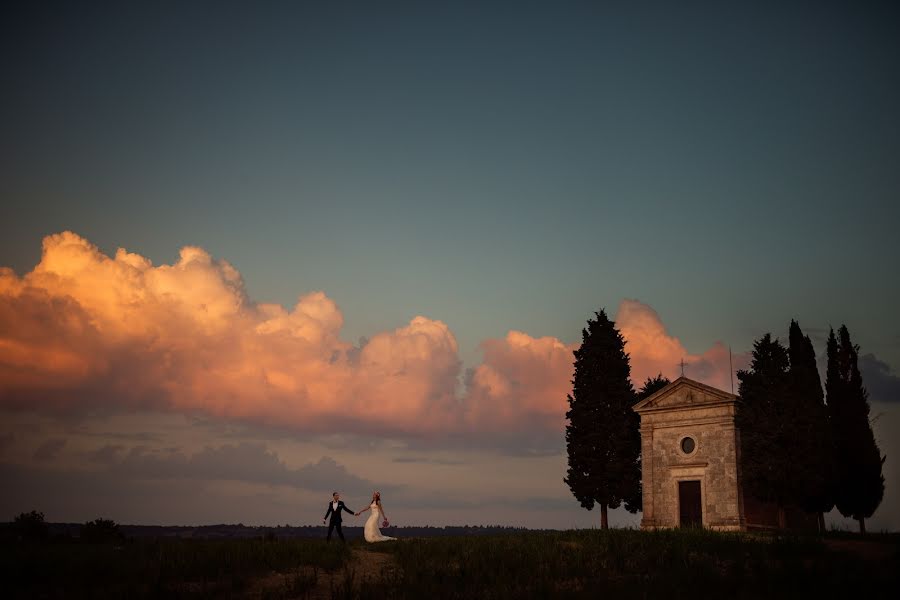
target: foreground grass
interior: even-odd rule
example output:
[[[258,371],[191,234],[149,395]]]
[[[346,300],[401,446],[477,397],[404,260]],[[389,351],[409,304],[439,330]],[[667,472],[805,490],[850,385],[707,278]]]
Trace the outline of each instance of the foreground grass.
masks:
[[[347,546],[316,540],[173,540],[129,542],[120,546],[75,543],[11,544],[0,545],[0,574],[5,597],[119,597],[394,598],[623,598],[763,598],[855,596],[861,598],[895,597],[900,570],[899,537],[883,536],[861,540],[775,537],[719,534],[702,531],[641,532],[628,530],[560,532],[521,532],[485,536],[406,539],[372,546],[356,540]]]
[[[130,542],[119,545],[70,543],[6,544],[0,547],[0,575],[4,594],[12,592],[13,597],[89,597],[93,598],[192,597],[225,597],[246,595],[253,581],[267,573],[294,571],[293,586],[298,595],[315,585],[318,570],[332,571],[341,567],[351,554],[344,545],[315,540],[246,540],[166,540]]]
[[[388,598],[583,598],[603,596],[619,598],[773,598],[863,594],[869,598],[895,597],[899,569],[897,537],[887,539],[888,549],[876,561],[853,553],[833,551],[818,538],[755,537],[698,531],[671,531],[649,532],[615,530],[609,531],[533,532],[481,538],[420,539],[374,546],[369,550],[392,554],[396,566],[380,582],[360,583],[359,597]]]

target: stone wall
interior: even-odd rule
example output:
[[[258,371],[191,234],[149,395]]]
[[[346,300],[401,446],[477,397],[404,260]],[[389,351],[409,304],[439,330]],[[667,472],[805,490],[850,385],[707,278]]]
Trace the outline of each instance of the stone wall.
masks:
[[[743,511],[738,468],[738,443],[734,420],[734,396],[687,380],[680,379],[666,388],[648,405],[635,407],[641,415],[644,497],[643,528],[676,527],[680,525],[679,481],[700,480],[702,522],[705,527],[722,530],[740,530],[744,528]],[[682,441],[687,436],[694,440],[695,448],[689,454],[682,449]]]
[[[744,501],[746,529],[751,530],[773,530],[778,529],[778,507],[773,503],[763,502],[745,494]],[[793,531],[818,532],[818,515],[806,512],[797,507],[790,506],[785,509],[786,516],[785,523],[787,529]]]

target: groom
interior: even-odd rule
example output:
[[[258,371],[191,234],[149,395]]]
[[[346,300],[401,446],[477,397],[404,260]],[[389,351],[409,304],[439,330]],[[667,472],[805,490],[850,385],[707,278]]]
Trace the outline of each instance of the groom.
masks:
[[[327,511],[323,520],[323,525],[328,519],[331,514],[326,541],[330,542],[333,530],[336,528],[338,535],[342,542],[345,542],[341,527],[342,523],[342,518],[341,511],[345,511],[352,515],[354,512],[348,509],[341,500],[338,492],[334,492],[332,500],[328,507]]]

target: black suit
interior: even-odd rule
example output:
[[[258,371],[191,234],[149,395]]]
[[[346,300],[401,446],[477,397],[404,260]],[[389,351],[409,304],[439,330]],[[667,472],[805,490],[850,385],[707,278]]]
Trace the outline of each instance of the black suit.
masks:
[[[333,529],[336,529],[339,537],[343,541],[345,542],[341,527],[342,523],[342,517],[341,512],[345,511],[351,515],[355,513],[347,508],[342,501],[338,501],[337,505],[337,509],[334,510],[333,501],[328,504],[328,509],[325,515],[324,519],[328,519],[330,514],[330,519],[327,536],[327,541],[330,541]]]

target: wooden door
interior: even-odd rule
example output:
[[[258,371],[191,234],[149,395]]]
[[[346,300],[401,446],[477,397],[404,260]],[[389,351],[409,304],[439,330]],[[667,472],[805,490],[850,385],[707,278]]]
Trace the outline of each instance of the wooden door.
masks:
[[[702,511],[701,484],[699,480],[694,481],[680,481],[678,485],[679,489],[679,500],[680,522],[680,527],[702,527]]]

